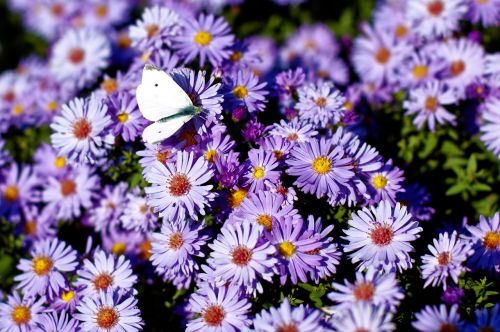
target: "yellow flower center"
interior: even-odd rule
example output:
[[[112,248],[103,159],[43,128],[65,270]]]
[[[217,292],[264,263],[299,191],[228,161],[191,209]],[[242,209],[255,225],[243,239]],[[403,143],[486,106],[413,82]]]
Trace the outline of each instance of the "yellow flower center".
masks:
[[[19,195],[19,191],[16,185],[10,185],[5,188],[4,195],[5,200],[6,200],[11,203],[16,201],[18,199]]]
[[[30,310],[27,306],[21,305],[17,306],[15,306],[11,313],[11,317],[14,322],[18,325],[23,325],[28,323],[31,319],[31,314]]]
[[[120,123],[124,123],[128,121],[129,117],[129,114],[125,112],[119,114],[118,113],[117,118]]]
[[[258,180],[262,179],[265,175],[265,169],[260,166],[255,166],[253,170],[253,174],[254,178]]]
[[[413,68],[412,73],[414,78],[420,80],[427,77],[428,73],[428,67],[424,65],[417,65]]]
[[[122,255],[125,253],[126,249],[126,243],[122,242],[117,242],[113,244],[112,248],[112,252],[116,255]]]
[[[67,291],[63,291],[61,295],[61,299],[65,302],[67,303],[71,301],[74,297],[75,296],[75,292],[71,290]]]
[[[438,104],[438,99],[432,96],[428,96],[425,102],[425,106],[427,110],[431,112],[435,112],[437,108]]]
[[[38,257],[37,257],[32,260],[33,264],[33,271],[39,276],[44,276],[46,275],[52,270],[53,266],[53,262],[49,257],[45,256],[40,256]]]
[[[218,154],[216,150],[212,149],[209,149],[205,154],[205,159],[209,162],[213,163]]]
[[[396,37],[401,38],[405,37],[408,33],[408,28],[405,26],[401,24],[398,24],[395,29],[395,33]]]
[[[499,248],[500,244],[500,232],[496,231],[488,231],[484,237],[483,242],[483,246],[488,250],[494,250]]]
[[[272,228],[272,218],[270,215],[266,214],[261,214],[256,218],[258,223],[258,224],[263,225],[269,232]]]
[[[56,111],[58,107],[58,105],[56,101],[49,101],[47,104],[47,109],[52,112]]]
[[[65,157],[61,156],[59,156],[55,158],[54,163],[55,167],[59,169],[64,168],[66,164],[66,160]]]
[[[353,108],[353,103],[349,101],[346,101],[344,105],[345,110],[348,111],[352,110]]]
[[[24,109],[22,105],[20,104],[16,104],[12,110],[12,113],[17,116],[22,114],[24,111]]]
[[[331,171],[331,166],[332,166],[330,161],[327,157],[323,156],[322,156],[315,158],[312,163],[312,167],[315,172],[321,175],[323,175]]]
[[[388,179],[383,175],[379,174],[380,175],[376,175],[372,180],[372,182],[373,186],[377,189],[381,189],[384,188],[387,184],[388,183]]]
[[[238,207],[246,197],[247,195],[247,190],[243,189],[237,189],[231,193],[231,195],[229,198],[229,202],[231,206],[233,209]]]
[[[288,241],[285,241],[281,243],[278,248],[278,252],[283,256],[288,259],[289,258],[293,255],[296,249],[296,248],[292,243]]]
[[[248,91],[245,87],[241,85],[237,85],[237,86],[233,88],[232,92],[236,98],[241,99],[245,98],[247,96],[248,92]]]
[[[117,90],[118,86],[118,85],[116,80],[112,78],[107,78],[109,79],[106,79],[102,82],[101,87],[107,94],[111,94]]]
[[[99,327],[106,330],[110,330],[112,328],[118,323],[119,317],[118,313],[113,308],[109,307],[104,307],[100,308],[97,314],[97,318],[96,320]]]
[[[194,42],[201,46],[207,46],[211,43],[212,39],[212,34],[207,31],[200,31],[195,35],[194,40]]]

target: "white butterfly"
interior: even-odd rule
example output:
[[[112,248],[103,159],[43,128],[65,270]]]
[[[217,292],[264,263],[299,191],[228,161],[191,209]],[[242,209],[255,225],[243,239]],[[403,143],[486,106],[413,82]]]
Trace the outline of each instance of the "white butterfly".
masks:
[[[170,75],[150,64],[146,64],[143,69],[142,80],[141,84],[136,88],[136,97],[139,108],[144,117],[154,123],[146,127],[142,135],[144,141],[153,144],[163,141],[177,132],[180,127],[202,111],[200,107],[194,106],[190,98],[178,84],[174,81]]]

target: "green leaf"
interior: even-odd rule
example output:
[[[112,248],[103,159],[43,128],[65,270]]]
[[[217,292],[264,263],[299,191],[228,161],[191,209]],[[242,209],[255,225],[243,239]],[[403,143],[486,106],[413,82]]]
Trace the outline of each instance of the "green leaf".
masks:
[[[476,173],[477,169],[477,162],[476,155],[474,154],[472,154],[468,161],[467,166],[467,174],[469,175],[473,175]]]
[[[446,195],[449,196],[455,195],[460,193],[464,191],[467,187],[467,185],[465,183],[461,182],[459,182],[447,190]]]

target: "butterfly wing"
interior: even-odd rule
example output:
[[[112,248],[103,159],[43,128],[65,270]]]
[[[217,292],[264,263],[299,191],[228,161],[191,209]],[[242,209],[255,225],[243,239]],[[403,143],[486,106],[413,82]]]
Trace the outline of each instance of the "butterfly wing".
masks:
[[[156,121],[162,118],[175,114],[181,110],[192,105],[190,98],[178,84],[165,72],[149,64],[144,66],[142,77],[142,81],[136,90],[136,97],[139,108],[144,117],[151,121]]]
[[[180,116],[164,122],[156,122],[152,124],[145,128],[142,135],[144,141],[149,143],[154,144],[158,143],[168,138],[173,135],[187,122],[194,116],[192,115],[187,115],[183,116]]]

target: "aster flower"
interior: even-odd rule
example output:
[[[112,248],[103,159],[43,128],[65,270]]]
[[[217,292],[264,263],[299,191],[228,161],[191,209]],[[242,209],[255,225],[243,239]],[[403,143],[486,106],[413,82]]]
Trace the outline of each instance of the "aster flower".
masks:
[[[108,185],[103,188],[100,194],[96,205],[89,213],[89,223],[94,226],[95,230],[99,231],[107,229],[115,225],[124,211],[126,200],[126,191],[128,191],[128,184],[124,182],[121,182],[116,185]]]
[[[179,151],[176,158],[176,162],[165,165],[158,163],[154,164],[150,172],[146,175],[146,179],[153,185],[145,188],[148,198],[148,204],[169,220],[184,219],[187,213],[191,218],[196,219],[198,213],[205,215],[204,207],[215,197],[215,194],[210,192],[212,185],[203,185],[212,178],[213,172],[208,167],[207,161],[202,157],[194,160],[194,155],[185,151]],[[167,186],[167,190],[165,192],[165,186]]]
[[[143,50],[152,47],[160,49],[163,44],[170,46],[175,36],[179,35],[181,27],[180,26],[180,17],[176,12],[166,7],[154,6],[155,7],[145,9],[140,19],[134,25],[129,28],[129,34],[133,47],[139,50]]]
[[[53,296],[58,293],[60,289],[64,287],[66,282],[64,273],[74,271],[77,265],[77,252],[63,242],[55,238],[39,242],[34,244],[31,251],[31,259],[21,259],[17,268],[23,272],[13,279],[18,282],[17,288],[22,289],[24,295],[46,295]]]
[[[243,137],[246,142],[256,142],[258,138],[260,138],[263,134],[265,129],[264,125],[257,120],[258,119],[254,119],[252,120],[247,122],[245,128],[244,128],[242,133]]]
[[[395,207],[391,207],[391,202],[387,201],[382,201],[376,206],[366,207],[359,211],[353,213],[349,222],[350,228],[344,232],[347,236],[343,238],[350,242],[344,248],[344,252],[351,252],[350,257],[353,263],[361,262],[360,268],[371,265],[375,266],[382,264],[385,269],[389,270],[394,267],[401,271],[412,266],[412,260],[409,255],[414,249],[409,242],[418,238],[422,228],[418,227],[418,221],[412,220],[412,216],[407,211],[406,207],[397,203]]]
[[[60,176],[64,174],[68,169],[68,160],[63,156],[58,156],[55,150],[51,145],[44,143],[39,146],[34,155],[35,166],[34,171],[42,178],[46,178],[50,176]]]
[[[299,177],[294,183],[306,193],[316,194],[316,197],[320,198],[325,194],[331,197],[337,196],[354,175],[350,162],[350,158],[346,158],[344,151],[341,147],[336,145],[334,141],[330,139],[321,138],[320,140],[313,140],[301,144],[297,144],[290,153],[290,158],[285,161],[289,167],[286,172],[290,175]]]
[[[360,272],[356,272],[356,281],[353,283],[344,280],[345,285],[337,283],[333,283],[333,287],[337,290],[327,295],[329,299],[338,303],[334,308],[340,312],[346,310],[354,304],[362,302],[374,304],[378,307],[386,308],[394,313],[396,308],[404,297],[404,294],[396,279],[396,276],[394,272],[384,273],[374,268],[370,267],[365,273]]]
[[[200,144],[202,150],[205,158],[209,163],[217,163],[218,159],[232,152],[231,149],[234,147],[235,143],[229,135],[225,135],[221,132],[214,132],[206,135],[202,137]],[[220,165],[220,159],[219,162]]]
[[[308,281],[306,274],[314,271],[315,267],[319,266],[323,258],[316,253],[322,244],[316,236],[310,236],[309,232],[304,232],[303,223],[302,218],[295,221],[291,218],[286,218],[277,222],[272,224],[272,232],[270,238],[272,243],[276,246],[279,260],[278,268],[280,276],[280,280],[281,284],[285,284],[289,275],[292,283],[296,285],[299,281],[304,282]]]
[[[44,213],[53,213],[56,219],[63,219],[68,220],[81,215],[81,208],[89,208],[92,204],[92,198],[94,198],[100,182],[98,176],[94,174],[87,166],[83,165],[72,169],[59,178],[51,177],[47,179],[47,184],[42,194],[42,200],[47,203],[44,209]]]
[[[52,299],[52,303],[50,304],[50,308],[58,312],[67,311],[71,314],[75,312],[76,306],[80,303],[82,296],[82,287],[77,288],[71,287],[73,286],[69,286],[61,289],[58,295]]]
[[[143,169],[143,175],[148,174],[153,165],[158,162],[165,165],[169,162],[174,162],[176,157],[176,149],[164,143],[154,144],[145,143],[146,150],[137,151],[137,155],[140,156],[139,162]]]
[[[142,253],[141,252],[140,246],[146,238],[146,234],[136,231],[132,231],[126,230],[116,225],[100,233],[101,237],[102,247],[106,252],[111,253],[117,256],[125,255],[125,257],[135,258]]]
[[[279,179],[280,173],[276,168],[279,166],[273,152],[272,154],[262,149],[251,149],[248,153],[248,173],[243,176],[246,177],[245,186],[249,187],[249,191],[254,192],[264,189],[264,184],[267,180],[273,182]]]
[[[415,316],[416,320],[412,324],[413,327],[419,331],[424,332],[439,332],[444,330],[453,330],[460,331],[464,325],[460,320],[460,316],[458,312],[458,305],[453,305],[448,312],[446,305],[442,304],[438,307],[434,306],[427,306],[421,311],[416,313]]]
[[[239,181],[242,171],[242,166],[238,160],[239,154],[233,151],[229,151],[228,153],[222,155],[218,155],[214,159],[214,163],[216,171],[215,173],[215,177],[219,185],[225,188],[232,189],[236,187]],[[209,149],[205,154],[205,158],[207,158],[207,154],[209,152],[208,157],[214,153],[209,151],[214,151],[218,153],[215,149]],[[232,208],[236,208],[241,202],[241,200],[238,200],[233,203],[238,203],[231,206]],[[245,189],[245,197],[247,192]]]
[[[41,321],[42,316],[44,299],[42,298],[38,299],[35,297],[20,297],[17,291],[13,291],[12,295],[8,295],[6,302],[0,302],[0,328],[2,331],[25,332],[35,330]]]
[[[290,331],[313,332],[326,331],[323,326],[321,320],[321,312],[315,309],[311,309],[302,305],[292,308],[286,296],[279,308],[270,307],[269,311],[263,310],[257,314],[253,322],[255,332],[280,331]]]
[[[443,124],[449,121],[452,125],[456,124],[456,117],[445,109],[442,105],[451,105],[457,102],[456,96],[453,90],[449,89],[446,85],[442,84],[438,81],[432,81],[419,88],[410,90],[409,99],[403,103],[403,107],[407,110],[406,114],[410,115],[417,114],[413,122],[420,130],[426,122],[430,130],[434,132],[436,123]]]
[[[438,37],[446,37],[459,28],[459,21],[468,9],[462,0],[409,0],[407,7],[407,16],[411,23],[414,27],[414,31],[420,36],[428,39],[432,39]]]
[[[107,147],[114,142],[114,138],[106,132],[111,124],[110,116],[107,113],[108,108],[97,95],[94,94],[88,99],[75,98],[63,106],[61,114],[55,117],[51,126],[54,132],[51,136],[52,143],[55,149],[62,155],[81,162],[92,162],[103,156]]]
[[[77,3],[60,0],[51,0],[53,1],[41,2],[37,2],[36,10],[32,10],[32,14],[25,17],[25,22],[29,27],[31,29],[51,41],[55,38],[60,35],[64,28],[69,25],[69,21],[76,13],[78,9]]]
[[[79,324],[78,320],[72,318],[64,311],[59,314],[55,311],[41,315],[39,324],[39,328],[44,332],[55,332],[53,331],[62,332],[71,332],[79,330]]]
[[[422,221],[430,221],[435,211],[435,209],[430,206],[431,200],[430,195],[424,187],[417,184],[411,184],[404,187],[406,191],[397,193],[397,201],[406,206],[407,206],[408,210],[417,220]]]
[[[262,240],[260,236],[262,226],[248,221],[245,221],[234,225],[228,223],[221,229],[221,233],[210,247],[213,251],[209,260],[214,269],[214,275],[235,286],[241,286],[245,287],[246,291],[251,294],[255,291],[262,293],[263,289],[259,279],[270,281],[274,273],[273,269],[277,262],[274,256],[276,249],[266,240]]]
[[[303,86],[306,76],[303,69],[299,67],[294,70],[283,71],[276,75],[276,90],[280,99],[280,102],[287,106],[289,106],[293,101],[293,99],[296,95],[299,88]]]
[[[109,42],[105,35],[90,28],[84,28],[77,30],[68,30],[55,44],[52,50],[50,61],[50,69],[55,78],[58,82],[67,84],[78,89],[83,88],[95,82],[97,78],[107,64],[111,52]]]
[[[245,106],[250,113],[259,112],[264,111],[265,104],[267,101],[265,96],[269,93],[264,89],[268,83],[264,82],[260,83],[258,77],[248,70],[241,70],[236,73],[231,78],[226,87],[228,91],[225,96],[229,105],[234,108],[241,106]]]
[[[481,134],[481,139],[488,148],[490,150],[498,157],[500,158],[500,98],[489,98],[484,105],[485,110],[482,115],[484,123],[480,126]]]
[[[441,299],[443,302],[449,305],[458,304],[460,304],[465,295],[465,294],[464,290],[459,287],[448,286],[443,292]]]
[[[488,331],[495,332],[500,332],[500,308],[499,304],[497,304],[489,310],[488,308],[479,309],[475,310],[476,320],[474,323],[468,325],[464,331],[467,332]]]
[[[481,22],[483,26],[487,27],[490,26],[494,26],[498,24],[500,20],[500,0],[489,0],[485,1],[479,0],[468,0],[466,2],[468,6],[467,17],[474,23]]]
[[[495,213],[495,215],[491,218],[480,216],[479,224],[475,226],[469,225],[465,226],[470,234],[468,238],[473,244],[474,254],[470,257],[469,261],[473,266],[492,271],[496,269],[496,266],[500,264],[500,213]]]
[[[99,29],[105,31],[110,29],[113,25],[117,25],[124,22],[129,16],[129,11],[131,8],[131,4],[125,0],[90,0],[87,4],[86,10],[81,11],[82,19],[85,23],[85,26]]]
[[[186,332],[201,331],[213,332],[220,331],[238,331],[248,327],[250,322],[247,316],[250,306],[248,299],[239,295],[239,287],[224,287],[214,288],[208,285],[205,285],[195,293],[191,295],[189,302],[190,308],[190,312],[197,315],[199,317],[187,322]]]
[[[212,15],[208,15],[200,14],[197,20],[190,19],[184,20],[182,25],[184,30],[182,34],[175,39],[176,43],[174,45],[180,57],[183,58],[185,63],[189,63],[199,55],[200,65],[202,68],[207,59],[214,66],[220,65],[224,59],[228,58],[230,54],[229,47],[234,43],[234,37],[231,33],[230,27],[222,17],[216,18]]]
[[[313,137],[317,135],[317,130],[316,132],[311,124],[306,124],[299,122],[298,118],[294,118],[292,121],[288,122],[281,120],[279,124],[275,123],[272,128],[270,132],[271,135],[276,135],[285,138],[293,143],[300,143],[312,141]]]
[[[148,122],[143,118],[138,108],[136,98],[130,94],[125,92],[119,92],[109,97],[107,105],[113,120],[114,124],[111,130],[114,137],[121,135],[125,142],[134,141],[140,134]]]
[[[155,227],[157,219],[156,215],[152,211],[152,210],[147,204],[146,198],[140,195],[137,187],[136,189],[131,192],[127,193],[126,198],[126,203],[124,207],[123,213],[120,218],[120,222],[123,227],[128,230],[134,230],[146,232],[151,230]]]
[[[173,280],[177,274],[182,274],[185,276],[191,276],[195,270],[198,270],[199,266],[195,259],[197,257],[205,257],[203,249],[209,237],[204,232],[203,224],[197,224],[192,221],[186,221],[170,222],[165,220],[162,225],[160,233],[152,233],[151,246],[151,255],[150,260],[160,274],[165,274],[164,277],[169,280]]]
[[[438,74],[444,70],[446,66],[443,60],[436,57],[434,53],[435,51],[433,46],[429,46],[417,51],[412,52],[402,64],[401,68],[397,68],[398,84],[406,88],[416,87],[433,80],[437,78]]]
[[[458,239],[458,235],[455,230],[450,236],[447,232],[439,234],[439,239],[433,239],[433,246],[429,245],[428,247],[432,254],[433,255],[424,255],[422,258],[423,264],[421,268],[423,278],[426,280],[424,287],[430,285],[434,286],[443,285],[444,289],[446,289],[447,284],[446,280],[449,275],[457,285],[459,275],[467,269],[462,265],[473,252],[471,249],[472,244],[467,241]]]
[[[368,189],[371,197],[374,202],[378,202],[382,200],[387,200],[394,206],[396,199],[396,194],[403,191],[402,183],[404,179],[403,173],[404,172],[397,167],[392,165],[392,160],[389,160],[382,168],[374,172],[368,173]]]
[[[105,292],[99,292],[96,296],[84,298],[81,303],[77,308],[79,312],[73,316],[81,322],[81,328],[88,331],[109,332],[127,331],[132,332],[142,331],[143,322],[140,316],[140,312],[137,306],[137,299],[130,295],[119,294],[116,292],[107,291]]]
[[[78,278],[75,283],[76,288],[82,286],[82,294],[95,299],[97,294],[103,294],[103,291],[120,290],[129,291],[135,283],[137,278],[133,273],[130,263],[123,255],[117,257],[112,254],[108,255],[101,249],[94,253],[92,261],[88,259],[84,260],[82,268],[77,272]]]
[[[335,332],[343,332],[372,331],[389,332],[396,330],[395,324],[391,322],[392,318],[392,314],[386,312],[386,309],[382,306],[376,306],[372,304],[364,302],[358,302],[347,309],[342,316],[334,316],[331,322]]]
[[[345,110],[343,106],[345,102],[345,99],[339,91],[335,88],[331,82],[323,82],[325,81],[314,84],[308,84],[298,89],[298,96],[299,100],[295,106],[299,111],[299,116],[300,120],[310,123],[316,127],[320,126],[324,127],[328,124],[334,124],[339,122]]]

